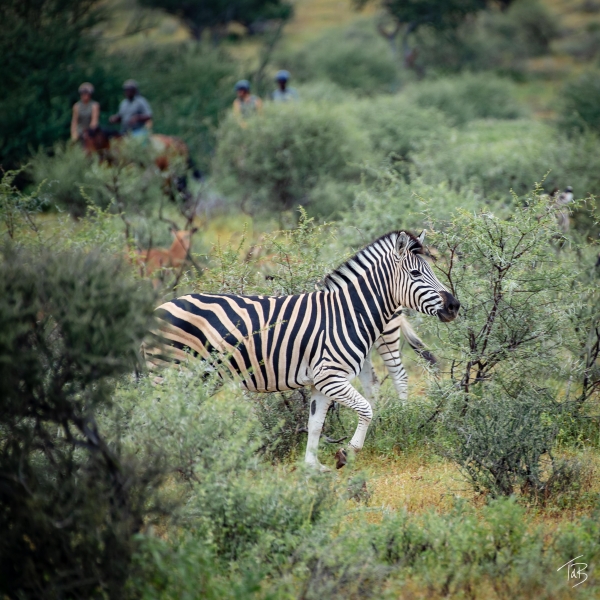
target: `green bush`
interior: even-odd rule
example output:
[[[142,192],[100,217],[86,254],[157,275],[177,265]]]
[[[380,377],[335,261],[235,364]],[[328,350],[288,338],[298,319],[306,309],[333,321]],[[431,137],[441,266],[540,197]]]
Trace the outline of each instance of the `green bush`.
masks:
[[[0,540],[0,591],[8,597],[33,598],[59,598],[67,589],[72,597],[121,596],[134,546],[133,537],[152,510],[153,491],[162,478],[161,462],[158,455],[145,465],[110,444],[96,421],[97,412],[110,403],[114,379],[137,368],[139,344],[150,326],[153,295],[148,288],[129,279],[127,266],[98,250],[92,252],[39,249],[27,250],[5,245],[0,252],[0,467],[0,524],[3,534]]]
[[[450,222],[431,221],[437,225],[429,240],[439,253],[436,268],[446,286],[455,292],[461,302],[460,317],[450,328],[430,319],[423,321],[424,328],[433,328],[443,339],[442,356],[450,360],[452,365],[452,381],[467,394],[481,386],[505,365],[516,381],[523,377],[555,380],[566,366],[560,349],[573,333],[568,321],[569,302],[578,302],[574,294],[569,293],[577,276],[573,254],[564,251],[559,255],[554,247],[560,234],[550,199],[535,192],[523,200],[515,199],[510,211],[505,217],[487,211],[473,212],[458,208]]]
[[[236,244],[231,243],[226,246],[216,245],[207,257],[207,265],[200,280],[191,283],[206,292],[277,296],[310,292],[314,290],[317,283],[333,269],[334,259],[330,256],[333,239],[329,225],[318,225],[313,218],[308,217],[305,210],[300,207],[297,227],[268,234],[264,234],[258,243],[246,248],[247,239],[244,233]]]
[[[436,215],[437,219],[450,219],[457,207],[461,207],[467,210],[477,210],[485,203],[481,195],[466,187],[456,191],[446,182],[428,184],[420,178],[415,178],[410,184],[393,169],[383,169],[372,172],[374,180],[365,182],[361,188],[357,189],[352,207],[343,216],[342,225],[347,242],[357,247],[390,231],[401,229],[408,229],[418,233],[425,228],[431,228],[432,224],[426,213]]]
[[[447,182],[453,190],[458,192],[469,189],[484,197],[499,199],[508,198],[511,189],[519,195],[525,194],[535,183],[544,180],[544,186],[550,192],[555,186],[561,189],[572,184],[569,176],[561,166],[562,161],[569,160],[564,154],[564,145],[558,142],[555,131],[549,126],[531,121],[520,120],[511,122],[505,121],[472,122],[445,144],[430,142],[423,151],[414,155],[415,170],[428,184]]]
[[[245,210],[277,211],[294,209],[297,205],[308,205],[313,212],[320,213],[321,207],[312,202],[311,192],[327,181],[346,182],[358,179],[358,164],[368,153],[369,145],[367,136],[357,128],[353,120],[333,106],[304,102],[284,105],[267,105],[263,114],[248,119],[243,128],[235,118],[230,117],[221,124],[218,134],[218,145],[214,163],[214,172],[217,184],[224,191],[242,200]]]
[[[506,39],[513,43],[513,52],[518,52],[529,57],[539,56],[549,52],[551,41],[559,36],[559,25],[557,17],[547,6],[539,0],[519,0],[512,3],[504,15],[495,15],[495,30],[504,35]]]
[[[424,108],[410,101],[402,95],[382,96],[372,99],[357,101],[353,106],[353,111],[362,128],[368,133],[373,153],[378,157],[389,158],[394,162],[410,162],[412,153],[423,147],[426,141],[432,139],[445,139],[449,134],[446,116],[441,112],[433,108]]]
[[[150,459],[159,448],[174,476],[163,491],[178,507],[160,522],[159,535],[149,530],[138,537],[128,592],[134,597],[230,598],[279,597],[334,598],[380,598],[385,591],[395,598],[408,586],[428,587],[429,593],[448,594],[479,590],[480,584],[499,587],[511,597],[525,584],[539,592],[556,593],[566,585],[555,565],[546,575],[534,578],[525,565],[530,561],[543,568],[554,564],[579,536],[590,561],[598,555],[597,522],[587,518],[573,524],[568,532],[562,528],[543,544],[541,531],[526,527],[525,510],[512,500],[495,501],[477,511],[462,501],[449,513],[406,514],[384,511],[382,522],[373,523],[357,509],[348,516],[347,499],[357,478],[341,480],[264,464],[254,452],[264,442],[253,402],[245,402],[233,386],[226,385],[217,396],[211,396],[212,385],[200,365],[186,373],[173,369],[166,371],[164,384],[154,388],[147,378],[122,384],[112,409],[103,415],[124,449],[137,449],[142,461]],[[413,417],[405,417],[408,432],[433,408],[427,404],[405,408]],[[379,411],[383,418],[381,434],[392,414],[386,409]]]
[[[560,108],[560,122],[563,128],[570,130],[576,130],[583,131],[588,129],[597,133],[600,132],[600,71],[588,71],[577,79],[566,84],[561,91],[562,106]]]
[[[565,563],[561,556],[577,556],[584,552],[586,557],[599,555],[595,540],[598,530],[597,524],[590,519],[581,519],[570,532],[562,532],[554,536],[547,548],[543,545],[541,529],[527,526],[527,512],[512,499],[498,499],[477,511],[463,502],[457,501],[453,510],[448,514],[427,513],[419,516],[402,513],[385,518],[380,527],[373,531],[373,543],[379,559],[390,565],[397,574],[387,586],[398,595],[409,590],[427,588],[428,596],[489,598],[491,593],[501,598],[551,597],[569,593],[572,585],[563,569],[557,572],[557,567]],[[582,536],[582,545],[578,546],[578,535]],[[592,598],[596,590],[589,590]],[[410,592],[403,597],[412,597]],[[589,533],[584,530],[591,526]]]
[[[301,100],[306,100],[315,102],[341,103],[358,98],[353,93],[328,80],[317,80],[299,84],[297,88]]]
[[[574,390],[578,390],[589,371],[583,366],[577,351],[571,353],[570,348],[588,339],[588,329],[573,328],[569,314],[588,301],[587,290],[577,283],[578,273],[575,253],[558,247],[561,233],[556,222],[552,201],[536,193],[522,201],[516,200],[506,219],[491,212],[477,213],[459,209],[449,223],[438,222],[430,241],[437,249],[436,268],[445,284],[461,302],[460,317],[450,328],[426,319],[422,328],[432,330],[443,344],[434,352],[445,360],[448,381],[432,382],[430,394],[440,413],[446,405],[455,417],[446,416],[444,422],[455,435],[449,441],[448,455],[452,456],[467,473],[477,489],[496,494],[512,494],[517,485],[533,495],[547,496],[554,485],[552,470],[546,480],[542,475],[541,457],[552,450],[559,428],[559,414],[569,405],[553,401],[561,396],[560,383],[571,377]]]
[[[435,413],[436,407],[428,397],[415,394],[408,403],[399,403],[397,391],[391,386],[384,386],[381,390],[376,407],[373,420],[369,428],[365,444],[365,448],[374,452],[378,455],[393,456],[404,454],[418,453],[423,456],[424,461],[429,454],[428,444],[438,436],[438,423],[429,417]],[[330,435],[334,438],[338,437],[338,431],[334,430]],[[346,428],[345,434],[353,429],[351,424]]]
[[[205,366],[198,364],[185,374],[173,368],[165,371],[163,384],[155,388],[148,378],[142,378],[138,384],[122,385],[114,410],[105,417],[120,434],[120,443],[127,449],[138,449],[141,458],[161,452],[168,468],[179,476],[180,482],[171,494],[184,500],[179,509],[172,512],[174,522],[203,542],[212,555],[224,564],[252,557],[268,560],[272,569],[278,568],[298,544],[304,531],[320,519],[331,503],[333,497],[327,481],[321,477],[302,472],[289,476],[260,461],[256,451],[262,444],[261,429],[251,403],[245,401],[233,385],[226,385],[218,396],[211,396],[215,383],[206,376]]]
[[[456,77],[441,78],[437,80],[420,82],[407,87],[403,92],[411,102],[420,107],[433,107],[447,114],[450,119],[457,125],[461,125],[473,120],[485,118],[504,119],[515,119],[523,115],[524,111],[515,99],[514,88],[515,84],[508,80],[499,78],[489,74],[471,74],[467,73]]]
[[[412,176],[431,184],[448,183],[451,189],[466,194],[473,192],[490,200],[507,199],[511,189],[519,195],[525,195],[535,182],[542,182],[545,190],[549,193],[556,189],[562,190],[568,185],[573,186],[575,198],[585,198],[590,194],[597,195],[600,191],[598,161],[599,137],[591,132],[568,139],[557,132],[553,127],[533,121],[517,120],[513,121],[479,121],[468,123],[459,133],[442,140],[430,139],[426,141],[423,151],[412,153]],[[583,209],[575,209],[574,221],[583,231],[593,229],[593,222]],[[592,201],[590,207],[596,206]]]
[[[558,404],[547,390],[515,384],[507,386],[495,382],[486,386],[481,397],[475,397],[470,401],[466,410],[458,410],[455,418],[446,419],[446,425],[455,435],[446,452],[459,466],[477,493],[487,492],[495,496],[514,494],[518,489],[543,501],[552,491],[554,470],[550,467],[550,452],[554,445],[559,429],[559,418],[565,407]]]
[[[146,212],[157,205],[164,194],[165,179],[154,167],[152,149],[142,146],[136,139],[122,139],[112,150],[116,160],[101,162],[97,156],[88,157],[78,145],[56,143],[51,155],[41,150],[32,158],[30,165],[30,173],[35,184],[41,187],[48,205],[68,211],[74,217],[82,217],[90,204],[102,209],[113,205],[119,210]]]
[[[344,89],[363,95],[374,95],[378,93],[393,91],[397,84],[398,67],[386,43],[377,33],[371,22],[367,21],[349,28],[330,31],[321,38],[309,42],[300,50],[280,57],[279,61],[299,82],[328,81]]]

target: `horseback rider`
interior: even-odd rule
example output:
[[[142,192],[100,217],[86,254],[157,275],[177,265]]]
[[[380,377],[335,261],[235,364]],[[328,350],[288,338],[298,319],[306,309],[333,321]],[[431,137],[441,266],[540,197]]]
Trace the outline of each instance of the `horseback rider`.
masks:
[[[240,80],[235,85],[235,89],[237,96],[233,103],[233,111],[240,122],[242,124],[246,118],[262,110],[262,100],[257,96],[250,93],[250,84],[248,80]]]
[[[99,125],[100,106],[98,102],[92,100],[92,96],[94,92],[94,86],[88,82],[80,84],[78,91],[81,99],[73,105],[70,132],[72,142],[83,141],[88,130],[95,130]]]
[[[124,81],[123,88],[125,97],[120,104],[118,113],[108,118],[111,123],[121,123],[121,134],[129,133],[134,136],[146,136],[149,132],[148,125],[149,127],[152,117],[152,110],[147,100],[140,94],[137,82],[132,79]]]
[[[295,101],[299,100],[299,95],[295,88],[289,87],[287,85],[290,78],[290,73],[286,70],[279,70],[275,76],[275,80],[279,87],[272,94],[272,98],[274,102],[282,102]]]

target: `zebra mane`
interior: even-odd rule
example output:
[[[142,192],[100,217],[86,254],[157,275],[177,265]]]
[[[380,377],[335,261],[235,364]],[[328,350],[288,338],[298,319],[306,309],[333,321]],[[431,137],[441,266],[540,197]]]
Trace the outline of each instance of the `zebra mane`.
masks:
[[[373,263],[373,255],[371,251],[379,249],[384,251],[388,251],[390,242],[394,248],[399,234],[404,233],[409,236],[408,250],[415,254],[423,254],[424,250],[423,245],[413,233],[403,230],[397,230],[383,235],[360,250],[324,278],[323,283],[323,290],[334,291],[347,286],[349,281],[357,279],[355,267],[363,271],[365,262]]]

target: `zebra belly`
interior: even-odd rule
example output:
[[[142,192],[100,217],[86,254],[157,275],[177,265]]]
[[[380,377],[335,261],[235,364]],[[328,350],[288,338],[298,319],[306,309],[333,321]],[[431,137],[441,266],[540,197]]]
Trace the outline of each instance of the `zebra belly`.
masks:
[[[258,387],[255,378],[250,377],[242,378],[242,386],[249,391],[261,393],[265,393],[281,391],[288,391],[301,388],[308,385],[312,385],[313,381],[312,370],[308,368],[305,369],[301,367],[294,381],[280,381],[278,385],[272,387],[266,386]],[[242,375],[236,372],[237,377]]]
[[[323,337],[320,333],[322,328],[318,315],[320,311],[319,303],[314,294],[271,298],[227,295],[192,294],[178,298],[161,306],[157,311],[162,321],[159,336],[173,348],[173,358],[180,360],[191,353],[213,363],[218,368],[226,367],[248,390],[266,392],[296,389],[312,382],[312,370],[310,366],[315,346]]]

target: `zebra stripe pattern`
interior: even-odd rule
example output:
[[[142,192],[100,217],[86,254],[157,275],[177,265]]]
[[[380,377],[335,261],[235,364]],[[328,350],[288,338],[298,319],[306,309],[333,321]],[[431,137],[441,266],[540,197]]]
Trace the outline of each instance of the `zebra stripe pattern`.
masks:
[[[459,303],[438,280],[422,256],[424,232],[418,238],[404,231],[387,234],[364,248],[325,279],[323,290],[301,295],[277,297],[199,294],[190,294],[165,303],[157,309],[161,324],[158,336],[171,347],[168,356],[164,356],[157,345],[146,350],[150,366],[169,360],[185,361],[190,353],[212,362],[217,368],[224,364],[248,391],[271,392],[294,389],[308,385],[312,385],[306,462],[318,466],[317,451],[319,438],[328,407],[334,400],[356,411],[360,420],[349,447],[361,450],[372,415],[371,405],[349,382],[359,374],[371,349],[400,306],[410,307],[445,321],[452,321],[458,313]]]

